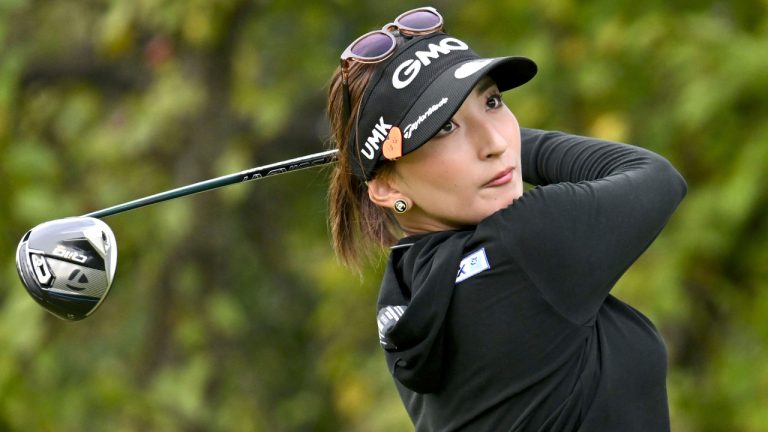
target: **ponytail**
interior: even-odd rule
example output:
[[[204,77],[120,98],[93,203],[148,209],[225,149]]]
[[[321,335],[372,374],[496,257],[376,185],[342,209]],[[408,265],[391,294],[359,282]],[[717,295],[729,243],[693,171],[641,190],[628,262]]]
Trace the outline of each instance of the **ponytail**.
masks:
[[[327,113],[332,132],[331,145],[339,150],[338,160],[333,169],[328,195],[329,213],[329,221],[334,250],[340,261],[349,267],[359,269],[367,261],[376,256],[376,252],[395,243],[402,233],[391,211],[376,205],[369,199],[366,182],[353,174],[352,164],[357,162],[350,157],[349,140],[364,91],[375,69],[372,65],[360,63],[352,63],[348,70],[348,80],[351,103],[351,115],[349,119],[343,119],[343,88],[341,71],[338,67],[330,81]],[[385,164],[378,171],[377,175],[386,175],[391,167]]]

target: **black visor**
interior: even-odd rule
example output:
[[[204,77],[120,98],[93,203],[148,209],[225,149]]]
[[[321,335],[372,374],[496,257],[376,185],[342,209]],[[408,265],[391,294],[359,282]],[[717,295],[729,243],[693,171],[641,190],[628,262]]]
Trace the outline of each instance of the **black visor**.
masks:
[[[467,96],[482,78],[489,75],[494,79],[500,91],[509,90],[525,83],[535,76],[537,68],[533,61],[524,57],[481,58],[463,42],[444,33],[436,33],[431,35],[414,38],[398,48],[396,53],[378,67],[364,93],[355,129],[351,132],[349,146],[355,175],[366,180],[371,178],[380,162],[387,159],[394,159],[414,151],[434,136],[445,123],[449,121],[460,107]]]

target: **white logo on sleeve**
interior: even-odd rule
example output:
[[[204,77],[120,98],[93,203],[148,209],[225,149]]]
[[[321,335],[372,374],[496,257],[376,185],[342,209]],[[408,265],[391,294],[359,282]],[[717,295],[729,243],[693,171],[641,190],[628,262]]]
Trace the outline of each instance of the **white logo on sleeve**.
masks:
[[[387,334],[395,325],[403,315],[407,309],[407,305],[396,305],[394,306],[385,306],[377,313],[377,319],[379,338],[381,345],[386,348],[397,348],[387,337]]]
[[[463,79],[468,77],[474,74],[486,66],[494,60],[492,59],[483,59],[479,60],[475,60],[462,64],[454,73],[454,77],[458,79]]]
[[[490,269],[490,265],[487,258],[484,247],[463,258],[460,264],[455,283],[459,283],[484,271]]]

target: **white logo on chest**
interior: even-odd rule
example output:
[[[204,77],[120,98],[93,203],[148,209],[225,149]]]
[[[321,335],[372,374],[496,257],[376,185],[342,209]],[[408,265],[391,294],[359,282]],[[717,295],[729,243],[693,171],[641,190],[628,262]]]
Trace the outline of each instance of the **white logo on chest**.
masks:
[[[490,269],[490,265],[487,258],[484,247],[463,258],[460,263],[458,272],[456,278],[455,283],[459,283],[484,271]]]

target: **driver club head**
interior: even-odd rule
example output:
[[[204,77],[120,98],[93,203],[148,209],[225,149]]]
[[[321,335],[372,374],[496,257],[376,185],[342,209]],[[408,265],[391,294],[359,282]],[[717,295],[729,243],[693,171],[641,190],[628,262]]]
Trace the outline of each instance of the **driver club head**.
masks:
[[[116,269],[117,251],[116,240],[112,231],[107,224],[100,220],[90,217],[73,217],[43,223],[28,231],[21,240],[17,249],[16,264],[19,275],[28,293],[45,309],[62,319],[74,321],[83,319],[95,311],[106,297],[111,287]]]

